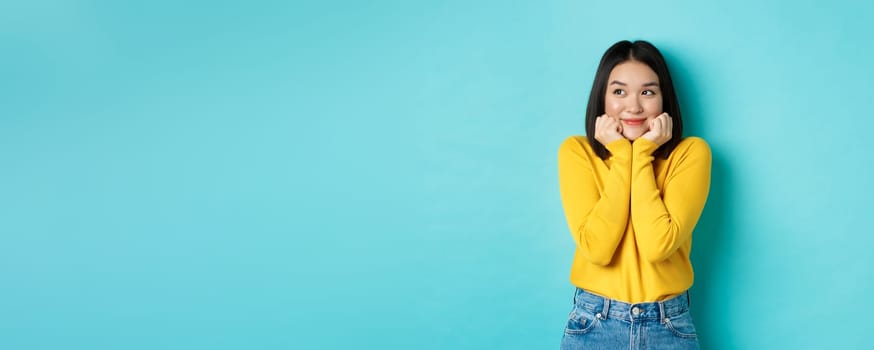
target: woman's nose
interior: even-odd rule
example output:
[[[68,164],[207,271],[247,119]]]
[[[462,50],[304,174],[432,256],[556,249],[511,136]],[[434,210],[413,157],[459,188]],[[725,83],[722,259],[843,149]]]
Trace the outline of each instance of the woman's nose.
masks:
[[[643,112],[642,104],[640,102],[638,97],[635,97],[628,99],[628,105],[626,106],[629,113],[638,114]]]

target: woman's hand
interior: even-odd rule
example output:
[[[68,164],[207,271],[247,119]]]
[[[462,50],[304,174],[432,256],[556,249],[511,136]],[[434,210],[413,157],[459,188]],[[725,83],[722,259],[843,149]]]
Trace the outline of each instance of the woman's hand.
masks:
[[[669,141],[672,137],[672,118],[667,113],[663,113],[658,116],[649,122],[649,131],[640,136],[660,146]]]
[[[595,139],[605,146],[614,141],[625,138],[622,134],[622,127],[619,121],[605,114],[604,115],[597,117],[595,123]]]

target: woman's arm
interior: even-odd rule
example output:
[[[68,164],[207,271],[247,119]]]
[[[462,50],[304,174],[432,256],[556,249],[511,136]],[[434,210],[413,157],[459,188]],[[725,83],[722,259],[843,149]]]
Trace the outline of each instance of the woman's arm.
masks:
[[[652,162],[654,158],[652,154],[660,145],[642,137],[633,142],[631,198],[631,216],[637,244],[646,259],[654,263],[667,259],[684,243],[688,241],[704,207],[709,192],[711,165],[711,150],[703,139],[693,137],[687,140],[688,146],[678,145],[672,156],[675,160],[661,193],[657,187]]]
[[[599,191],[590,155],[585,151],[579,141],[572,137],[564,141],[559,150],[559,180],[562,203],[571,235],[585,258],[592,263],[603,266],[610,263],[615,251],[625,232],[629,217],[631,165],[631,143],[625,138],[611,142],[605,146],[612,153],[611,166],[608,174],[604,179],[603,192]]]

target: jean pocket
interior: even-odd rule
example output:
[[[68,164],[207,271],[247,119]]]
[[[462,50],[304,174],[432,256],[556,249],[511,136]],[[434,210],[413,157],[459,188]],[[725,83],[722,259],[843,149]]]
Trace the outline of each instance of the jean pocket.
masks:
[[[575,335],[583,334],[587,333],[594,328],[599,319],[592,314],[592,313],[580,308],[574,308],[569,315],[565,331],[566,334]]]
[[[688,311],[670,318],[665,318],[663,325],[677,337],[686,338],[697,338],[697,333],[690,313]]]

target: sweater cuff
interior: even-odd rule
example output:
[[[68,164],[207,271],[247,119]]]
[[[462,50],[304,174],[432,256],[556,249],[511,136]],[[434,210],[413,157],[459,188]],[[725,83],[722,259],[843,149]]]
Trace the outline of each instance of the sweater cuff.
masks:
[[[638,154],[651,155],[661,146],[647,139],[641,137],[635,140],[633,144],[633,148],[634,154]]]
[[[619,139],[611,142],[604,147],[612,153],[618,153],[627,152],[630,148],[631,144],[629,140],[624,138]]]

